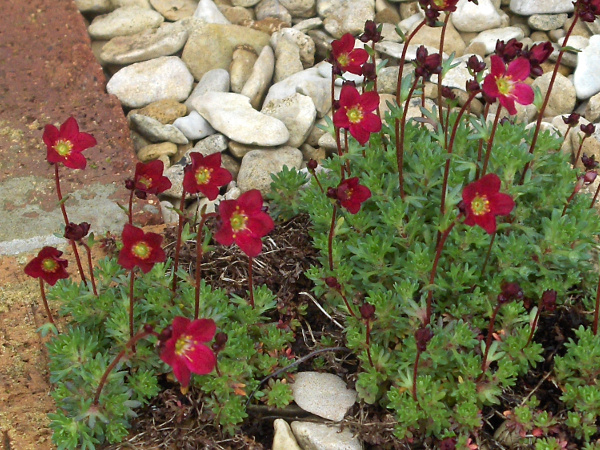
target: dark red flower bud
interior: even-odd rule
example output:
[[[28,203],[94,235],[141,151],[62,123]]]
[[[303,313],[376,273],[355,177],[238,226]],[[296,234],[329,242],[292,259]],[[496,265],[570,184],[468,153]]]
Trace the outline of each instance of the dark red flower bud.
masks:
[[[375,80],[377,76],[376,72],[376,68],[375,64],[371,63],[366,63],[364,64],[363,65],[363,75],[365,79],[370,81]]]
[[[481,88],[479,83],[475,79],[471,79],[466,82],[466,89],[468,93],[478,92]]]
[[[433,332],[427,327],[421,327],[415,332],[415,336],[417,347],[417,349],[421,352],[425,351],[429,342],[433,336]]]
[[[555,310],[556,308],[557,292],[554,290],[546,290],[542,295],[542,302],[543,306],[546,310],[551,312]]]
[[[368,303],[364,303],[359,309],[362,317],[365,320],[370,320],[373,318],[375,311],[375,306]]]
[[[169,340],[173,334],[173,330],[172,325],[169,325],[159,333],[157,337],[158,337],[159,342],[163,343]]]
[[[129,179],[125,180],[125,186],[127,190],[133,190],[135,187],[135,183],[133,179]]]
[[[336,290],[340,290],[341,288],[341,286],[336,277],[328,277],[324,280],[326,284],[326,285],[331,288]]]
[[[563,117],[563,122],[567,125],[571,126],[575,126],[578,124],[581,117],[578,113],[573,113],[566,117]]]
[[[224,349],[226,344],[228,340],[228,336],[225,332],[220,332],[215,334],[214,342],[212,345],[212,350],[216,353],[218,353]]]
[[[508,302],[514,300],[522,300],[524,296],[523,291],[518,283],[511,282],[509,283],[504,283],[501,287],[502,291],[498,298],[498,303],[503,303]]]
[[[522,50],[523,44],[515,39],[514,38],[506,42],[498,40],[496,44],[495,53],[502,58],[505,63],[508,64],[520,55]]]
[[[146,333],[154,333],[154,329],[152,325],[148,324],[144,324],[143,328]]]
[[[307,168],[311,171],[314,171],[318,166],[318,164],[316,160],[312,159],[310,159],[307,164]]]
[[[144,200],[147,199],[148,194],[146,193],[147,192],[142,190],[136,189],[134,193],[138,199]]]
[[[590,123],[586,124],[588,125],[581,124],[580,126],[580,130],[584,133],[585,133],[587,137],[591,136],[595,132],[595,128],[594,124]]]
[[[65,228],[64,237],[70,240],[79,241],[88,234],[90,227],[90,223],[84,222],[77,224],[70,222]]]
[[[372,20],[367,20],[365,23],[364,33],[358,38],[363,42],[366,43],[370,41],[374,43],[378,42],[382,40],[381,32],[382,28],[382,24],[378,25]]]
[[[476,55],[472,55],[468,60],[467,62],[467,66],[470,72],[476,74],[484,70],[486,66],[484,62],[479,59]]]
[[[597,176],[597,172],[593,170],[590,170],[585,173],[583,177],[585,183],[589,184],[594,182]]]
[[[599,163],[595,160],[595,154],[590,157],[584,154],[581,158],[581,160],[584,166],[587,170],[591,170],[597,167]]]
[[[452,89],[446,86],[443,86],[442,89],[442,97],[446,98],[447,99],[452,100],[456,99],[456,96],[452,90]]]

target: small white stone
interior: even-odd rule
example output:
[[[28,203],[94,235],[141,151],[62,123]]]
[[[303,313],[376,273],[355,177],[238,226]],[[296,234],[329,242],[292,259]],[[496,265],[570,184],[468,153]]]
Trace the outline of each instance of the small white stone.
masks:
[[[160,142],[167,141],[176,144],[187,144],[188,140],[180,130],[174,126],[169,124],[163,124],[159,121],[150,117],[139,114],[131,114],[129,117],[131,122],[140,133],[152,142]]]
[[[208,92],[229,92],[230,88],[230,76],[228,71],[224,69],[214,69],[205,73],[185,102],[185,106],[190,110],[194,110],[192,104],[192,100],[203,95]]]
[[[296,421],[291,424],[292,431],[303,450],[362,450],[363,447],[361,443],[347,427],[342,431],[339,426],[308,422],[302,422]]]
[[[258,189],[264,195],[270,192],[272,180],[271,175],[279,173],[284,167],[300,169],[303,159],[301,150],[287,146],[279,148],[266,150],[253,150],[249,152],[243,157],[237,180],[238,185],[242,192],[246,192],[253,189]]]
[[[174,121],[173,126],[177,127],[189,140],[199,140],[216,132],[213,127],[196,111],[192,111],[189,115],[179,118]]]
[[[578,54],[578,63],[574,73],[573,80],[578,99],[585,99],[589,98],[600,91],[600,35],[595,35],[590,37],[589,44],[582,52]]]
[[[528,16],[534,14],[545,14],[568,13],[574,11],[573,0],[510,0],[510,10],[516,14]]]
[[[324,418],[335,421],[341,421],[352,406],[356,403],[357,392],[353,390],[347,389],[345,382],[337,375],[326,373],[312,372],[299,372],[294,382],[291,386],[295,402],[303,409]]]
[[[115,10],[108,14],[99,16],[94,19],[88,28],[88,32],[93,39],[102,40],[107,40],[117,36],[123,36],[137,34],[149,28],[157,28],[164,20],[163,16],[159,13],[155,11],[137,7],[124,7]]]
[[[275,419],[274,424],[274,436],[273,441],[272,450],[302,450],[299,446],[292,432],[290,427],[286,421],[282,419]]]
[[[290,137],[286,145],[298,148],[303,144],[315,123],[316,115],[316,109],[310,97],[296,93],[292,96],[284,99],[275,99],[264,105],[261,112],[281,120],[286,126],[290,134]]]
[[[231,23],[221,12],[212,0],[200,0],[196,9],[192,16],[203,20],[208,23],[225,24],[229,24]]]
[[[473,3],[468,0],[459,0],[456,6],[456,10],[451,17],[452,22],[456,29],[463,32],[480,32],[489,29],[501,27],[502,19],[498,11],[490,0],[479,0],[477,4]]]
[[[524,33],[522,29],[518,27],[507,27],[505,28],[499,28],[487,30],[480,33],[469,43],[472,44],[478,42],[484,43],[486,50],[486,54],[494,53],[495,49],[496,43],[499,40],[507,41],[513,38],[519,40],[524,38]]]

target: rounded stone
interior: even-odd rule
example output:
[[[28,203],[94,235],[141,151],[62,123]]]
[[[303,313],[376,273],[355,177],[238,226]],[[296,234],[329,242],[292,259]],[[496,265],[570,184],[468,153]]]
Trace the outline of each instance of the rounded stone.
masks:
[[[148,162],[157,159],[162,156],[166,156],[169,157],[175,155],[177,152],[177,145],[173,143],[169,142],[162,142],[164,143],[152,144],[148,145],[140,149],[137,154],[138,159],[142,162]]]
[[[243,193],[253,189],[258,189],[264,195],[270,192],[272,179],[270,175],[279,173],[284,167],[300,169],[303,159],[301,151],[295,148],[285,146],[280,148],[269,150],[252,150],[245,155],[242,161],[237,180],[238,186]]]
[[[544,116],[553,116],[572,113],[576,103],[576,92],[572,82],[566,77],[557,73],[555,81]],[[533,82],[532,87],[540,89],[543,99],[547,95],[548,89],[552,73],[548,72],[537,78]]]
[[[88,28],[88,32],[93,39],[111,39],[117,36],[124,36],[137,34],[149,28],[156,28],[164,21],[164,17],[158,12],[138,7],[123,7],[115,10],[108,14],[99,16],[94,19]]]
[[[186,115],[187,113],[187,109],[185,105],[172,99],[167,99],[161,100],[152,103],[139,110],[138,113],[155,119],[164,124],[172,124],[177,119]]]
[[[193,16],[199,2],[197,0],[150,0],[152,7],[164,16],[167,20],[174,21]]]
[[[536,30],[546,31],[555,30],[561,28],[564,24],[567,18],[567,14],[537,14],[531,15],[528,19],[528,25],[532,28]]]

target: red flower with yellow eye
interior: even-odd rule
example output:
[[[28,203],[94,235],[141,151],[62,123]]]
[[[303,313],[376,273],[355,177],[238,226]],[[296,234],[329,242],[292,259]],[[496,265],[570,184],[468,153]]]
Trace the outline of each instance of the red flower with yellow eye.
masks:
[[[67,167],[74,169],[85,169],[87,162],[81,152],[96,145],[97,141],[91,134],[79,132],[79,126],[75,118],[70,117],[61,125],[60,130],[50,124],[45,126],[43,134],[43,140],[47,147],[47,161],[52,164],[62,163]]]
[[[496,216],[510,214],[515,205],[511,196],[499,192],[501,186],[501,182],[498,176],[494,174],[487,174],[480,179],[466,186],[463,191],[460,207],[466,217],[464,222],[466,225],[473,226],[477,225],[483,228],[487,233],[492,234],[496,232]]]
[[[158,160],[154,160],[146,163],[137,163],[134,178],[134,189],[141,191],[147,194],[153,194],[155,195],[163,192],[172,187],[172,185],[169,179],[163,175],[164,165],[162,161]]]
[[[339,40],[335,40],[331,43],[332,49],[330,60],[334,67],[334,73],[339,74],[344,71],[358,75],[362,75],[362,66],[368,59],[368,54],[366,50],[359,48],[355,50],[355,39],[353,35],[349,33],[345,33]]]
[[[213,352],[205,343],[212,340],[216,330],[215,322],[211,319],[197,319],[193,321],[179,316],[174,318],[171,328],[171,336],[162,346],[160,356],[161,360],[173,368],[174,375],[184,388],[188,387],[191,377],[191,373],[202,375],[212,372],[216,364],[216,358]]]
[[[149,272],[153,268],[154,264],[165,261],[166,257],[165,253],[161,246],[163,237],[156,233],[145,233],[142,229],[126,223],[122,232],[123,247],[120,252],[118,262],[123,268],[131,270],[137,266],[145,273]]]
[[[260,191],[255,189],[246,192],[240,196],[237,200],[224,200],[219,205],[219,210],[221,225],[214,237],[222,245],[230,245],[235,242],[240,248],[245,253],[250,257],[254,257],[260,254],[262,247],[262,237],[268,234],[274,227],[274,222],[268,214],[262,211],[263,201]]]
[[[365,186],[359,184],[358,176],[341,181],[336,190],[336,198],[342,206],[352,214],[358,213],[363,202],[364,202],[371,197],[371,191]]]
[[[530,64],[528,60],[524,58],[518,58],[513,61],[506,67],[502,59],[496,55],[491,55],[491,73],[486,76],[483,83],[483,90],[485,94],[492,98],[497,98],[502,106],[506,108],[509,114],[513,115],[517,113],[515,102],[524,105],[528,105],[532,103],[534,99],[534,93],[532,87],[522,82],[530,76]]]
[[[339,102],[339,109],[334,113],[333,120],[335,126],[339,128],[349,129],[351,135],[362,145],[368,141],[371,133],[380,131],[382,126],[381,119],[374,113],[379,103],[379,95],[373,91],[368,91],[361,95],[355,87],[351,85],[344,85],[341,90]]]
[[[232,179],[231,173],[227,170],[221,167],[221,153],[216,153],[206,156],[206,157],[197,152],[191,152],[190,156],[192,160],[191,164],[187,165],[184,170],[184,174],[183,186],[186,192],[193,194],[200,192],[212,201],[218,197],[220,187],[228,184]]]
[[[53,247],[46,246],[41,249],[36,257],[27,264],[24,270],[26,274],[34,278],[40,278],[53,287],[59,279],[63,279],[68,277],[68,273],[66,272],[66,268],[68,265],[68,261],[59,257],[64,253]]]

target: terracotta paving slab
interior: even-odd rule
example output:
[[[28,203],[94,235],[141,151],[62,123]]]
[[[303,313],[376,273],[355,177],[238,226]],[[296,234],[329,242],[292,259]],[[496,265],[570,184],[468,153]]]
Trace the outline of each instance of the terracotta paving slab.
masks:
[[[135,158],[126,120],[118,100],[105,92],[106,79],[92,52],[84,21],[72,0],[3,1],[3,10],[0,16],[0,224],[0,254],[28,250],[42,245],[59,227],[61,220],[54,189],[53,168],[45,161],[46,151],[42,139],[43,128],[48,122],[58,126],[72,115],[79,121],[81,130],[93,134],[99,142],[97,146],[84,152],[89,166],[84,170],[72,170],[61,167],[63,193],[74,194],[66,203],[72,222],[88,221],[96,231],[120,230],[125,217],[114,201],[126,203],[127,193],[123,188],[123,181],[135,168]]]

